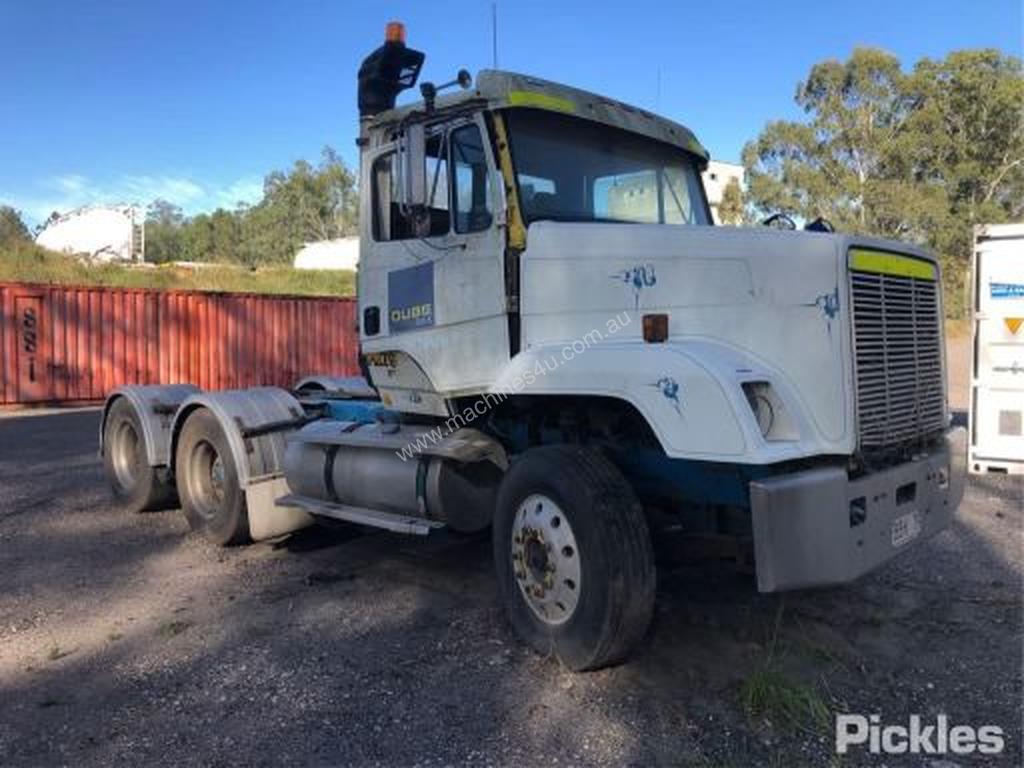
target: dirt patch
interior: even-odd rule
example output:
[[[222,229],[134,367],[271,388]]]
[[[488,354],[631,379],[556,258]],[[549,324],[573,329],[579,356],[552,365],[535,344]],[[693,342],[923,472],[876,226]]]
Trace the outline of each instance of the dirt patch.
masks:
[[[751,580],[717,564],[661,569],[654,627],[630,664],[579,676],[525,650],[510,634],[498,603],[488,538],[440,536],[418,539],[345,530],[310,529],[281,543],[219,550],[190,535],[179,512],[129,515],[112,506],[95,453],[96,412],[0,420],[0,754],[5,765],[226,764],[773,766],[826,765],[834,762],[829,726],[834,712],[879,713],[885,722],[906,723],[909,714],[947,714],[951,722],[1001,725],[1009,739],[1004,755],[977,764],[1020,765],[1022,485],[1005,478],[984,477],[972,483],[952,529],[853,587],[775,596],[758,595]],[[860,755],[841,765],[929,765]]]

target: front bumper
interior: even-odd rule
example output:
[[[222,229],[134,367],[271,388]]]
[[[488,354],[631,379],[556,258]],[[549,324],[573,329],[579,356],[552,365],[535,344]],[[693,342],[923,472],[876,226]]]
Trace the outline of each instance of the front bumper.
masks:
[[[770,592],[850,582],[947,527],[963,495],[966,470],[966,431],[960,427],[948,430],[939,448],[921,458],[850,481],[843,468],[824,468],[770,478],[750,484],[756,568],[759,592]]]

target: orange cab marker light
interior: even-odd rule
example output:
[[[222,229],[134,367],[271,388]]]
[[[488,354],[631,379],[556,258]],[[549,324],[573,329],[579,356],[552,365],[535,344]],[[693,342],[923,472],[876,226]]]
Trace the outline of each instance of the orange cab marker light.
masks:
[[[395,21],[387,22],[385,37],[386,42],[393,43],[398,43],[405,44],[406,38],[405,25],[401,22]]]
[[[668,314],[646,314],[642,316],[643,337],[646,343],[664,343],[668,338]]]

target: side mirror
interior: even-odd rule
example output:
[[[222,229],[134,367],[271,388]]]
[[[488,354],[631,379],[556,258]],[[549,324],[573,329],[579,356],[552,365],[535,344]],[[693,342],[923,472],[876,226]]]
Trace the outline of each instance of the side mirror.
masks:
[[[427,189],[425,151],[425,126],[421,123],[407,126],[400,137],[398,145],[398,168],[399,172],[398,187],[398,199],[403,215],[408,216],[411,211],[424,207],[427,202]]]

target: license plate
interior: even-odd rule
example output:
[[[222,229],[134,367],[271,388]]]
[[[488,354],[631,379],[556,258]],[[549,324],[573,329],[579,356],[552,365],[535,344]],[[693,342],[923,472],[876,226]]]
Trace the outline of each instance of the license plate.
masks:
[[[916,538],[921,533],[921,523],[920,514],[917,510],[908,514],[903,515],[894,519],[891,526],[891,542],[894,547],[901,547]]]

